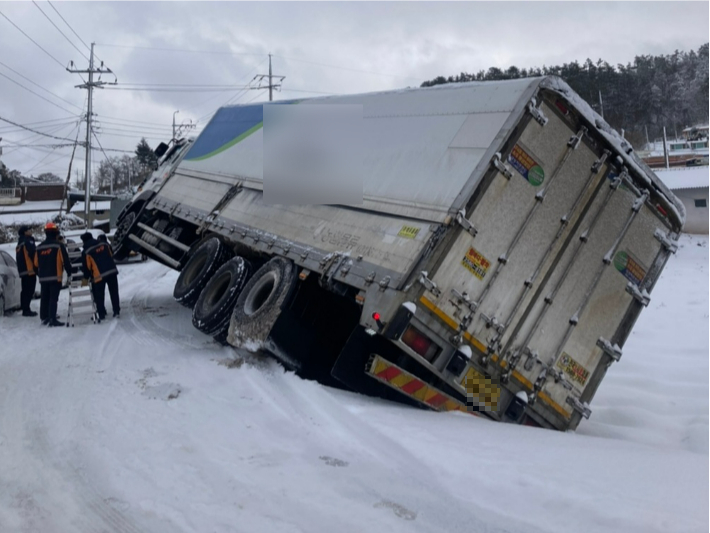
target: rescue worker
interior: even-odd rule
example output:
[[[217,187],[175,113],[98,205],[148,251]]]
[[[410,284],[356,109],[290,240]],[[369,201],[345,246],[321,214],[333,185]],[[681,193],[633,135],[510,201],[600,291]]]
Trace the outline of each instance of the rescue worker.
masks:
[[[16,262],[19,275],[21,279],[21,302],[22,316],[32,317],[37,316],[37,312],[31,310],[30,304],[35,292],[37,278],[34,266],[34,260],[36,248],[35,241],[29,226],[20,226],[18,233],[18,243],[16,249]]]
[[[105,289],[108,285],[114,319],[120,316],[120,307],[117,276],[118,270],[113,259],[111,247],[106,243],[96,240],[91,233],[87,232],[80,236],[83,242],[82,261],[82,271],[85,279],[91,279],[91,288],[98,314],[99,320],[105,319],[107,312],[105,306]]]
[[[57,310],[58,300],[65,271],[71,280],[71,265],[66,247],[58,240],[59,230],[54,222],[48,222],[44,228],[46,239],[36,247],[35,258],[34,262],[41,287],[40,318],[43,324],[53,327],[65,325],[57,319]]]

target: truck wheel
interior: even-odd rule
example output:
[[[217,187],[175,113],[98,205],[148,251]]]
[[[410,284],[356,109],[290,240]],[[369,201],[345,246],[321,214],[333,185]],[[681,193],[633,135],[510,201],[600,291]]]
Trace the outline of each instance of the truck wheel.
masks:
[[[200,294],[214,273],[230,256],[230,252],[218,238],[210,238],[196,248],[181,271],[174,288],[173,295],[176,301],[188,308],[193,308]]]
[[[130,252],[130,241],[128,236],[133,228],[137,219],[137,211],[130,211],[119,224],[116,230],[112,247],[114,259],[120,261],[126,259]]]
[[[283,307],[293,292],[296,285],[296,269],[292,262],[279,257],[275,257],[265,264],[253,275],[239,295],[230,322],[227,340],[232,346],[245,348],[250,351],[256,351],[263,345],[280,314]]]
[[[228,328],[232,310],[252,271],[250,263],[238,256],[229,260],[218,269],[201,292],[193,310],[192,323],[199,330],[209,335],[217,336],[226,332]]]

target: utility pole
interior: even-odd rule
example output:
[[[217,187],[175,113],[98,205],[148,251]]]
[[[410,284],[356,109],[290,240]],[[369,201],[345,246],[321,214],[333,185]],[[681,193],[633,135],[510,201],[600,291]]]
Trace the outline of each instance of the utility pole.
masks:
[[[172,128],[172,139],[175,140],[176,138],[176,130],[175,115],[180,112],[177,110],[173,113]]]
[[[65,69],[71,73],[84,74],[88,74],[88,81],[74,87],[88,90],[88,99],[86,121],[86,138],[85,149],[86,153],[85,168],[85,223],[88,230],[89,227],[90,201],[91,171],[91,133],[93,94],[93,87],[101,88],[107,84],[116,84],[117,80],[111,83],[98,80],[94,81],[94,74],[113,73],[109,68],[103,68],[103,60],[99,68],[94,68],[94,49],[95,43],[92,41],[91,46],[89,62],[89,68],[85,70],[74,69],[74,61],[70,61],[70,68]]]
[[[599,91],[599,96],[600,112],[602,119],[604,118],[604,114],[602,96],[600,89]]]
[[[669,161],[669,157],[667,143],[666,129],[664,125],[663,130],[663,139],[664,155],[665,165],[666,169],[670,168]]]
[[[265,74],[257,75],[254,79],[260,82],[267,78],[268,80],[268,85],[260,85],[252,89],[262,89],[269,88],[269,101],[273,101],[273,88],[281,88],[281,83],[285,78],[285,76],[273,75],[272,70],[272,55],[268,53],[269,63],[269,73]],[[278,83],[274,84],[274,78],[278,79]]]

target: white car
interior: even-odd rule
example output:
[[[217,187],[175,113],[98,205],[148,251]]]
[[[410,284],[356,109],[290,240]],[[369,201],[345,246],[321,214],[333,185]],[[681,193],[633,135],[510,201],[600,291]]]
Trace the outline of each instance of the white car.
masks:
[[[6,252],[0,250],[0,319],[6,311],[12,310],[20,308],[21,304],[20,296],[21,292],[21,282],[16,263],[14,259]]]

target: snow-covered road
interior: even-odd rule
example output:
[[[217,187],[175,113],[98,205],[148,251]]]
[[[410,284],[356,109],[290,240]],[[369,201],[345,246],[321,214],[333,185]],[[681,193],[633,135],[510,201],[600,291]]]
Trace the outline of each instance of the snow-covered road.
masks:
[[[191,328],[190,313],[175,303],[170,295],[177,274],[153,262],[122,266],[120,278],[123,306],[121,319],[69,329],[42,329],[36,320],[13,315],[0,320],[0,533],[149,532],[350,532],[371,531],[556,532],[707,532],[708,519],[708,238],[684,236],[629,340],[620,363],[612,366],[592,405],[593,417],[569,433],[498,424],[463,414],[429,413],[321,386],[287,373],[270,359],[244,358]],[[59,308],[66,309],[64,293]]]

